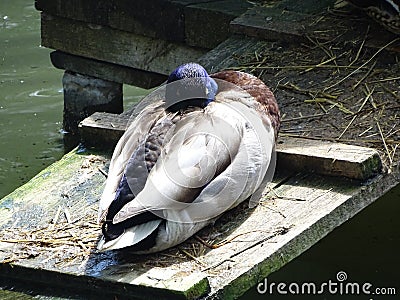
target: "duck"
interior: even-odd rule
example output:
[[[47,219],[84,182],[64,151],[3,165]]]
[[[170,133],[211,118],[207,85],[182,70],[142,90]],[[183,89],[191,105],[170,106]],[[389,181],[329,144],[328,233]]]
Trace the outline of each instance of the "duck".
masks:
[[[100,200],[98,219],[103,232],[97,247],[99,251],[127,249],[133,253],[144,254],[158,252],[180,244],[206,226],[211,225],[224,213],[249,198],[249,207],[255,207],[266,184],[271,181],[275,166],[275,146],[280,124],[280,114],[278,104],[271,90],[258,77],[239,71],[227,70],[209,75],[203,67],[196,63],[185,63],[171,72],[166,83],[144,98],[115,148],[111,159],[103,193]]]
[[[400,0],[346,0],[351,4],[365,11],[368,15],[385,28],[390,31],[398,35],[400,34]]]

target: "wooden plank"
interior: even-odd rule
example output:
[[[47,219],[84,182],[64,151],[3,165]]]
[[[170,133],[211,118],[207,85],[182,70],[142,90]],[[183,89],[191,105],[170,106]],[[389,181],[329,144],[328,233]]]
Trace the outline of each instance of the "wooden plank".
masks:
[[[46,47],[56,49],[71,54],[134,68],[166,75],[170,73],[178,65],[188,61],[194,61],[206,52],[205,51],[186,46],[181,44],[173,43],[162,40],[150,38],[98,25],[93,25],[82,22],[47,15],[42,13],[42,45]]]
[[[0,201],[0,276],[56,284],[64,288],[73,287],[75,294],[83,288],[91,289],[92,293],[101,290],[103,295],[146,298],[156,298],[192,299],[207,293],[206,298],[231,299],[239,296],[270,274],[306,250],[331,231],[368,205],[400,180],[396,175],[380,175],[362,186],[344,178],[333,178],[301,173],[294,176],[282,175],[266,190],[258,206],[249,210],[246,203],[228,212],[211,227],[207,227],[198,234],[201,239],[221,244],[211,250],[194,238],[174,248],[157,254],[136,256],[124,251],[98,253],[94,248],[101,230],[96,224],[96,207],[106,178],[98,171],[107,167],[109,154],[90,152],[83,153],[75,150],[39,174],[29,182]],[[59,207],[70,212],[70,224],[64,213],[54,221]]]
[[[298,24],[306,18],[306,15],[287,12],[283,13],[282,9],[273,9],[270,7],[257,7],[250,10],[233,20],[230,25],[233,33],[246,35],[247,36],[270,40],[278,40],[288,42],[295,40],[304,42],[306,38],[304,35],[305,29]]]
[[[53,51],[50,56],[52,62],[55,67],[68,70],[82,74],[106,79],[112,81],[130,84],[145,88],[150,88],[158,85],[165,81],[168,76],[152,72],[149,72],[133,68],[105,62],[74,55],[59,51]],[[267,46],[268,42],[236,35],[229,38],[218,46],[201,57],[197,61],[212,73],[235,66],[237,66],[237,62],[236,57],[245,52],[251,52]]]
[[[138,0],[133,2],[130,0],[112,0],[112,8],[109,15],[109,27],[131,32],[149,37],[158,38],[178,42],[185,42],[186,38],[185,30],[186,22],[191,18],[185,12],[185,7],[193,4],[204,3],[209,3],[220,2],[221,0],[159,0]],[[205,20],[209,20],[208,16]],[[242,0],[239,2],[246,2]]]
[[[197,3],[193,5],[186,6],[184,10],[185,18],[185,41],[188,45],[210,49],[214,48],[229,37],[230,35],[229,25],[232,20],[245,12],[249,8],[254,6],[249,1],[226,0],[218,1],[202,3]]]
[[[343,176],[349,178],[360,180],[365,180],[377,174],[381,171],[381,162],[379,154],[376,150],[369,148],[346,144],[296,138],[288,138],[283,136],[279,138],[277,146],[278,160],[278,170],[285,170],[293,172],[298,171],[306,171],[324,175],[335,176]],[[96,113],[81,122],[79,126],[81,134],[84,143],[90,146],[114,147],[114,146],[125,131],[130,114],[121,115],[102,113]]]
[[[29,281],[29,287],[30,291],[35,289],[32,284],[43,286],[49,291],[50,289],[59,291],[63,298],[54,297],[50,296],[49,299],[76,299],[77,296],[81,299],[116,299],[117,295],[119,299],[176,299],[180,300],[191,299],[196,299],[203,294],[204,296],[209,289],[208,279],[203,275],[197,273],[191,274],[186,273],[187,277],[177,275],[178,272],[173,273],[169,273],[170,280],[166,280],[160,276],[163,270],[152,269],[150,273],[135,277],[135,282],[130,283],[123,280],[119,282],[111,278],[97,278],[93,276],[89,276],[65,273],[62,269],[55,271],[28,265],[14,264],[4,264],[0,266],[1,273],[0,278],[0,282],[3,277],[9,277],[5,279],[20,282]],[[127,272],[131,278],[141,270],[135,269],[131,274]],[[158,280],[158,287],[152,286],[149,287],[150,280],[154,280],[153,285]],[[36,291],[36,293],[43,293],[43,291]]]
[[[365,46],[379,49],[396,38],[394,34],[382,29],[382,27],[369,18],[362,14],[357,17],[357,12],[351,10],[342,16],[326,13],[328,7],[333,5],[334,1],[330,0],[319,1],[315,0],[300,1],[293,1],[287,0],[279,1],[276,5],[264,6],[256,6],[235,19],[231,23],[231,32],[261,39],[285,41],[290,43],[297,42],[309,42],[308,36],[318,40],[330,41],[338,38],[344,42],[351,40],[358,40],[360,36],[366,36],[366,28],[369,28],[366,38]],[[396,42],[385,48],[387,50],[400,52],[400,42]],[[353,9],[350,5],[348,9]]]
[[[89,117],[84,119],[79,125],[79,128],[82,141],[88,146],[93,146],[107,148],[113,148],[121,137],[125,131],[127,124],[127,119],[119,117],[119,115],[96,112]]]
[[[66,70],[111,81],[124,84],[128,84],[148,89],[158,86],[166,80],[168,76],[156,73],[119,65],[96,60],[74,55],[59,51],[53,51],[50,55],[52,64],[57,68]]]
[[[308,41],[306,35],[310,33],[317,34],[317,38],[326,40],[334,38],[328,34],[333,34],[331,17],[327,23],[324,17],[316,23],[316,20],[327,7],[332,6],[335,1],[329,0],[320,1],[316,0],[309,0],[298,2],[297,1],[283,0],[271,5],[259,6],[249,10],[231,22],[231,28],[232,32],[249,36],[254,37],[271,40],[277,40],[289,42],[304,42]],[[328,29],[320,24],[330,23]]]
[[[170,1],[160,0],[154,0],[150,1],[146,0],[139,0],[133,2],[129,0],[113,0],[112,3],[113,8],[110,12],[109,19],[109,27],[131,32],[149,37],[158,38],[179,42],[183,42],[185,37],[184,34],[184,19],[183,6],[175,4]]]
[[[202,45],[196,42],[196,37],[201,41],[210,38],[210,43],[202,43],[207,48],[212,48],[216,41],[212,36],[218,33],[219,42],[225,39],[223,34],[228,32],[230,21],[244,12],[246,8],[252,6],[248,1],[218,0],[169,0],[137,0],[133,2],[129,0],[91,0],[87,1],[77,0],[35,0],[36,9],[51,15],[89,23],[107,26],[116,29],[150,37],[179,42],[191,41],[190,45],[202,47]],[[198,28],[204,28],[204,26],[211,29],[192,32]],[[203,36],[193,36],[199,33]],[[191,7],[188,11],[186,7]]]
[[[173,3],[172,1],[158,0],[137,0],[133,2],[128,0],[91,0],[87,1],[77,0],[35,0],[36,9],[51,15],[78,21],[107,26],[117,29],[143,35],[150,37],[183,42],[184,40],[184,24],[183,5],[179,3]]]
[[[101,25],[108,25],[109,13],[112,7],[112,1],[106,0],[84,0],[86,1],[78,0],[35,0],[35,7],[37,10],[45,12],[49,14],[62,17],[86,22]]]
[[[154,0],[150,1],[146,0],[139,0],[134,2],[134,6],[131,0],[112,0],[112,9],[109,16],[109,25],[110,27],[143,35],[150,37],[159,38],[171,41],[180,42],[187,42],[187,32],[186,25],[193,23],[191,20],[191,15],[187,13],[186,7],[204,3],[212,6],[223,1],[219,0]],[[201,31],[203,38],[212,38],[213,35],[220,32],[220,27],[215,27],[213,31]],[[213,18],[213,12],[211,10],[206,12],[205,17],[198,25],[206,25]],[[248,1],[236,0],[235,2],[243,4]],[[194,46],[203,47],[199,44],[188,44]]]
[[[380,156],[376,150],[369,148],[346,144],[312,140],[297,138],[288,138],[283,136],[279,138],[277,149],[278,153],[278,164],[279,168],[283,168],[289,170],[297,170],[313,172],[320,174],[332,176],[343,176],[349,178],[361,180],[365,180],[378,174],[381,170],[382,166]]]
[[[233,35],[215,48],[208,52],[196,61],[203,66],[211,73],[217,72],[226,69],[233,67],[237,67],[238,63],[238,57],[245,54],[252,53],[257,50],[261,49],[268,46],[269,42],[262,40],[257,40],[254,38],[237,35]]]

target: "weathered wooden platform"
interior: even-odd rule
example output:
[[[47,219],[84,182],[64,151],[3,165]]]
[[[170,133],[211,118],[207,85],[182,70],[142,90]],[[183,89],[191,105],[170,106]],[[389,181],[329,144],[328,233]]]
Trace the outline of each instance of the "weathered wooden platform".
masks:
[[[313,33],[311,42],[332,56],[300,70],[314,69],[337,59],[321,43],[337,38],[345,40],[350,33],[361,37],[359,52],[365,47],[377,51],[368,62],[382,51],[399,51],[399,41],[390,34],[375,34],[376,38],[368,39],[364,29],[373,34],[380,28],[365,20],[346,20],[338,26],[341,32],[331,30],[328,16],[319,14],[331,1],[276,1],[276,6],[262,1],[257,2],[222,0],[207,1],[173,0],[135,1],[135,6],[128,0],[95,1],[36,0],[36,8],[42,11],[42,45],[57,50],[50,55],[54,66],[66,70],[64,86],[68,102],[81,108],[74,123],[80,121],[80,130],[86,149],[75,149],[27,183],[0,201],[0,277],[20,279],[27,282],[40,282],[78,291],[88,291],[110,297],[121,295],[138,298],[183,299],[207,298],[212,299],[228,299],[237,298],[267,276],[299,255],[400,182],[398,165],[392,163],[391,172],[382,172],[381,152],[369,148],[306,138],[294,138],[282,133],[278,142],[278,172],[272,184],[266,188],[256,209],[248,209],[246,203],[227,213],[212,226],[206,228],[183,244],[158,254],[137,256],[125,251],[97,252],[95,247],[101,231],[97,223],[97,203],[102,191],[112,148],[125,129],[130,112],[110,114],[113,107],[105,107],[104,103],[122,99],[122,83],[150,88],[162,83],[169,72],[179,64],[191,60],[201,62],[211,73],[226,68],[238,68],[238,63],[247,63],[246,57],[255,56],[254,71],[269,57],[260,58],[263,50],[273,48],[276,40],[280,42],[276,55],[289,43],[303,43],[310,41],[309,32]],[[84,98],[90,103],[99,94],[103,95],[94,107],[98,112],[88,117],[93,109],[85,107]],[[327,97],[295,86],[285,85],[302,94]],[[285,112],[292,103],[290,98],[280,97],[278,101]],[[372,69],[366,63],[355,67],[350,75],[362,70],[370,74]],[[363,101],[357,114],[350,111],[353,122],[372,94]],[[295,115],[296,125],[308,120],[309,116]],[[389,137],[397,138],[392,129],[386,137],[381,133],[383,142],[390,142]],[[337,100],[332,106],[342,108],[336,98],[328,98]],[[344,89],[349,89],[348,84],[340,79]],[[392,154],[395,159],[397,145],[393,146]],[[88,90],[88,86],[94,86],[93,96]],[[114,96],[108,94],[111,88],[116,91]],[[395,90],[390,96],[399,98]],[[266,66],[280,70],[281,66]]]
[[[367,181],[362,181],[301,172],[281,173],[270,187],[265,191],[258,207],[254,209],[247,209],[246,203],[223,216],[213,227],[208,227],[199,233],[199,239],[211,244],[211,248],[194,238],[170,250],[154,255],[139,256],[120,251],[98,253],[94,248],[101,231],[96,222],[97,202],[100,196],[105,178],[101,171],[106,170],[109,154],[88,151],[82,152],[75,150],[58,162],[43,171],[29,182],[0,201],[0,225],[1,231],[0,244],[1,276],[49,283],[60,286],[73,286],[77,289],[95,289],[99,287],[112,287],[112,294],[144,298],[148,297],[193,299],[201,296],[229,298],[235,298],[265,277],[310,247],[321,238],[369,204],[398,181],[391,175],[379,175]],[[300,145],[288,147],[287,151],[295,151]]]

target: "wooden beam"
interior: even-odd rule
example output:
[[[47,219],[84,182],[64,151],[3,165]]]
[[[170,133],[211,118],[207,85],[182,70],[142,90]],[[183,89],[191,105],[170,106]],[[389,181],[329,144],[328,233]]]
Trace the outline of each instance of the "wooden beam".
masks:
[[[71,54],[116,64],[142,70],[166,75],[170,73],[176,66],[188,61],[194,61],[205,53],[205,50],[197,49],[182,44],[167,42],[168,41],[146,37],[123,31],[122,31],[99,25],[95,25],[53,16],[42,13],[42,45],[46,47],[56,49]]]
[[[109,149],[114,147],[125,131],[127,124],[127,119],[119,117],[119,115],[99,112],[96,112],[89,117],[84,119],[79,125],[80,134],[82,139],[87,146],[92,146]]]
[[[212,49],[225,40],[231,35],[229,25],[232,20],[242,14],[249,8],[255,6],[248,1],[226,0],[221,1],[211,1],[189,5],[185,7],[184,11],[185,15],[185,43],[191,46],[200,47],[208,49]]]
[[[142,88],[149,89],[158,86],[166,80],[168,76],[164,75],[124,66],[105,62],[74,55],[59,51],[53,51],[50,56],[52,64],[57,68],[66,70],[81,74],[104,79],[110,81],[137,86]]]
[[[304,138],[289,138],[284,136],[279,138],[277,147],[278,157],[278,165],[281,169],[313,172],[324,175],[332,176],[345,177],[360,180],[365,180],[379,174],[382,166],[380,156],[376,150],[369,148],[346,144],[325,141],[311,140]]]
[[[232,19],[238,16],[248,8],[254,6],[250,2],[242,0],[150,0],[137,0],[133,2],[129,0],[89,0],[85,1],[77,0],[36,0],[35,5],[37,9],[49,15],[100,25],[153,38],[157,38],[177,42],[185,42],[192,46],[208,48],[212,48],[227,38],[229,31],[229,24]]]
[[[350,11],[340,16],[324,13],[328,7],[333,6],[334,0],[329,0],[319,1],[315,0],[297,1],[283,0],[269,6],[257,6],[249,10],[233,20],[230,25],[231,32],[265,40],[277,40],[290,43],[309,42],[310,37],[315,40],[331,41],[338,38],[344,42],[351,40],[356,40],[361,36],[365,36],[366,32],[366,28],[368,28],[368,35],[364,46],[379,49],[396,38],[395,35],[385,30],[379,25],[363,15],[357,17],[357,12]],[[387,50],[400,52],[400,42],[398,41],[385,48]]]
[[[222,70],[227,69],[238,66],[238,57],[250,53],[268,46],[269,42],[262,40],[257,40],[254,38],[248,37],[241,35],[233,35],[213,49],[198,59],[197,62],[206,68],[209,73],[214,73]]]
[[[78,21],[106,26],[128,32],[139,34],[150,37],[183,42],[184,40],[184,23],[183,4],[172,1],[158,0],[146,1],[148,0],[137,0],[133,2],[128,0],[89,0],[85,1],[77,0],[35,0],[36,9],[51,15]]]
[[[157,86],[166,80],[168,76],[160,74],[146,71],[87,58],[70,54],[60,51],[53,51],[51,54],[51,61],[55,67],[68,70],[79,73],[112,81],[129,84],[145,88],[149,88]],[[200,57],[197,61],[207,69],[211,73],[237,66],[237,57],[243,54],[251,52],[264,47],[268,46],[269,42],[242,36],[234,35],[204,55]]]
[[[40,11],[44,12],[51,15],[57,16],[74,20],[83,21],[89,23],[101,25],[108,25],[109,13],[112,7],[112,1],[106,0],[87,0],[83,1],[79,0],[35,0],[35,8]]]
[[[290,138],[280,137],[277,145],[278,161],[278,170],[283,170],[291,172],[300,171],[314,172],[318,174],[333,176],[342,176],[363,181],[377,174],[381,171],[381,161],[379,155],[376,150],[369,148],[325,141],[320,141],[297,138]],[[125,131],[129,117],[129,113],[121,115],[102,113],[96,113],[81,122],[79,126],[81,134],[84,143],[90,146],[114,147],[118,140]]]
[[[163,0],[154,0],[150,1],[146,0],[138,0],[133,2],[129,0],[120,0],[116,1],[111,1],[113,4],[113,8],[110,12],[109,17],[109,26],[120,30],[127,31],[146,36],[156,38],[178,42],[184,42],[184,20],[183,5]]]
[[[312,24],[311,21],[315,21],[315,14],[319,14],[330,5],[333,5],[334,1],[330,0],[325,0],[321,1],[315,0],[307,0],[299,2],[287,0],[283,0],[269,5],[257,6],[249,10],[231,22],[231,28],[232,32],[249,36],[272,40],[279,40],[294,41],[292,39],[306,41],[305,33],[313,31],[309,29],[305,29],[310,26],[308,23]],[[320,26],[320,22],[313,22],[316,28]]]

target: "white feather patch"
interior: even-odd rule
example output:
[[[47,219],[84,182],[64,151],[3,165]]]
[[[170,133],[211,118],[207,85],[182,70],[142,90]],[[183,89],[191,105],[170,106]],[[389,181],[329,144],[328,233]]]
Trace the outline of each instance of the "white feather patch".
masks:
[[[154,220],[126,229],[122,235],[115,239],[105,243],[104,237],[100,240],[98,244],[97,249],[101,251],[119,249],[137,244],[151,234],[160,224],[162,220]]]

